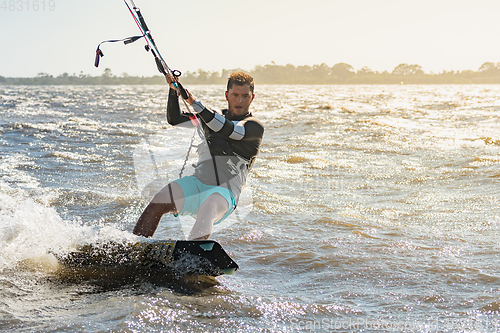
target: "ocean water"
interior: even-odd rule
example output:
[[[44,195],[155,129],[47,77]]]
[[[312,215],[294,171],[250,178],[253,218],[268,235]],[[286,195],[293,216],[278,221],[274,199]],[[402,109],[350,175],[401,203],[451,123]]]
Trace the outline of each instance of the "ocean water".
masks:
[[[195,153],[186,158],[194,130],[169,127],[165,118],[167,91],[165,86],[0,86],[0,332],[330,332],[500,332],[500,97],[500,85],[378,85],[374,86],[257,86],[253,111],[265,125],[264,141],[240,206],[232,218],[218,226],[213,236],[241,267],[233,276],[209,277],[167,277],[155,280],[142,276],[77,276],[59,266],[53,255],[74,249],[81,244],[138,240],[130,232],[152,194],[169,180],[177,179],[185,161],[188,174]],[[192,221],[165,215],[154,237],[160,239],[184,239]],[[207,105],[224,108],[223,86],[192,86],[191,91]]]

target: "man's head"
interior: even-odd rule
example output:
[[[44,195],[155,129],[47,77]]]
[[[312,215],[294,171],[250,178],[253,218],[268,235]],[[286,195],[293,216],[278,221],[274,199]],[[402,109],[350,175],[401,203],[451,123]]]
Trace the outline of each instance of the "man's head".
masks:
[[[245,85],[249,85],[251,93],[253,94],[254,92],[254,83],[253,78],[249,75],[245,73],[240,71],[241,72],[235,72],[230,75],[228,79],[227,87],[227,91],[229,91],[235,84],[241,86]]]
[[[228,110],[231,116],[243,116],[249,112],[249,107],[255,96],[253,92],[254,92],[254,85],[253,78],[249,75],[245,73],[241,72],[235,72],[230,75],[228,79],[227,87],[227,91],[225,93],[226,100],[228,101]]]

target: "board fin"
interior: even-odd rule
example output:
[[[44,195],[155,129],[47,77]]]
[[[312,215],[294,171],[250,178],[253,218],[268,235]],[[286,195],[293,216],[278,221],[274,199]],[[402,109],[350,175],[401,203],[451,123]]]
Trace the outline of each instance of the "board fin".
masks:
[[[214,243],[206,243],[198,245],[203,249],[207,251],[211,251],[213,249]]]

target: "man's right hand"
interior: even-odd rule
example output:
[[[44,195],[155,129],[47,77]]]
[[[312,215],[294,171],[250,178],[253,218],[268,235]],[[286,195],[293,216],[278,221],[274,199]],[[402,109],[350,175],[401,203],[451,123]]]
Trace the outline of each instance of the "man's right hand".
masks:
[[[170,72],[166,72],[168,73],[165,75],[166,80],[169,85],[171,89],[177,90],[177,89],[174,85],[173,83],[174,81],[172,74]]]

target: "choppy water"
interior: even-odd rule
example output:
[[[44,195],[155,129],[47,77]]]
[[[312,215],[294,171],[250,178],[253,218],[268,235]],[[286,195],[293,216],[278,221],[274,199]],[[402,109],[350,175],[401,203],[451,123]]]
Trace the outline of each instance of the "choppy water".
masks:
[[[165,121],[166,87],[123,86],[111,87],[0,87],[0,330],[18,332],[46,331],[127,332],[242,332],[338,331],[500,332],[500,270],[498,238],[500,225],[500,85],[403,86],[258,86],[253,110],[266,126],[263,145],[248,187],[247,205],[213,235],[242,267],[235,275],[209,279],[128,279],[76,276],[61,270],[51,253],[70,250],[80,244],[116,240],[134,240],[131,231],[149,196],[146,184],[155,178],[172,179],[178,176],[193,131],[170,128]],[[207,104],[223,108],[223,86],[193,86],[192,91]],[[185,238],[182,225],[173,217],[164,217],[155,238]]]

